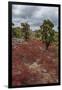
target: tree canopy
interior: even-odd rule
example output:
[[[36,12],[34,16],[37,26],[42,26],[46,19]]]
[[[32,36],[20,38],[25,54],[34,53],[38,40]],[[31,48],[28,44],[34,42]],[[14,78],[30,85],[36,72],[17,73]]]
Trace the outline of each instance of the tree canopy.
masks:
[[[48,47],[53,40],[54,38],[53,39],[54,35],[54,29],[53,31],[54,24],[48,19],[46,20],[44,20],[43,24],[40,26],[42,35],[42,39],[44,43],[45,42],[47,49]],[[47,46],[47,44],[48,44],[48,45]]]
[[[29,35],[31,35],[29,33],[30,29],[30,25],[27,23],[21,23],[21,26],[23,27],[21,27],[24,37],[25,40],[29,39]]]
[[[31,38],[32,40],[32,38],[36,39],[41,40],[45,43],[46,48],[48,49],[48,48],[50,44],[50,43],[54,42],[54,37],[55,38],[57,38],[57,34],[56,34],[54,29],[52,28],[54,28],[54,24],[51,20],[48,19],[44,20],[42,25],[39,27],[41,28],[34,31],[30,29],[30,25],[26,22],[25,23],[21,23],[21,27],[12,27],[12,36],[18,38],[24,38],[22,39],[27,40]],[[12,23],[12,26],[14,26],[14,23]],[[56,42],[57,40],[58,39],[55,40]]]

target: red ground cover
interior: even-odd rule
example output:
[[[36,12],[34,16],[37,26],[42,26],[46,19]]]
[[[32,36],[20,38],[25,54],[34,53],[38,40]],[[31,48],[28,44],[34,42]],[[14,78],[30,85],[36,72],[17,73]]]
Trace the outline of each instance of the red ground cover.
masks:
[[[48,50],[45,50],[45,45],[41,42],[43,41],[35,40],[31,40],[29,41],[25,41],[21,43],[19,43],[15,41],[12,42],[12,85],[15,86],[26,85],[41,84],[53,83],[57,83],[58,81],[58,54],[55,46],[51,45],[50,46]]]

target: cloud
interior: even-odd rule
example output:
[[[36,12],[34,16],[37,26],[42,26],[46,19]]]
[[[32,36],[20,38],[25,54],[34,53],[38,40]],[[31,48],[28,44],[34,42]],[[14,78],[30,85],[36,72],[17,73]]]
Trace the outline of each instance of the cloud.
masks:
[[[23,5],[12,5],[12,21],[16,26],[20,26],[22,22],[28,22],[30,25],[32,29],[33,30],[38,29],[43,22],[44,19],[49,19],[54,23],[55,27],[56,30],[58,26],[58,7],[54,7],[40,6],[31,6],[27,5],[29,6]]]

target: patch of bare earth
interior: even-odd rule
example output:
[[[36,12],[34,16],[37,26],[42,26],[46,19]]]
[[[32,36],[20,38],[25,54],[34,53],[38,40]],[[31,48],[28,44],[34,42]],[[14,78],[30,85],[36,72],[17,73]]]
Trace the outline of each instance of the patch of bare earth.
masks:
[[[58,82],[58,61],[57,57],[58,59],[58,55],[57,51],[58,52],[56,48],[57,47],[55,47],[51,45],[48,50],[45,50],[45,46],[44,45],[41,41],[37,40],[32,40],[25,42],[26,41],[20,42],[16,42],[16,41],[15,39],[12,43],[12,84],[13,86],[28,85],[41,84],[56,83]]]

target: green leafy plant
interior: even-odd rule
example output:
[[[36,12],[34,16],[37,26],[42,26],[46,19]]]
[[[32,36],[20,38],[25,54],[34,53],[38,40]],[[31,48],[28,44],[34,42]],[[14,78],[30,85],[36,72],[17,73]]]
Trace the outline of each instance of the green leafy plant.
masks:
[[[25,40],[28,40],[30,35],[30,25],[27,23],[21,23],[22,29],[21,27],[23,35]]]
[[[54,39],[54,30],[53,29],[54,25],[48,18],[46,21],[45,19],[43,23],[40,27],[41,29],[42,39],[45,44],[46,48],[47,51],[50,44]]]
[[[18,27],[14,28],[12,28],[12,37],[19,38],[23,37],[22,36],[22,33],[20,28]]]

